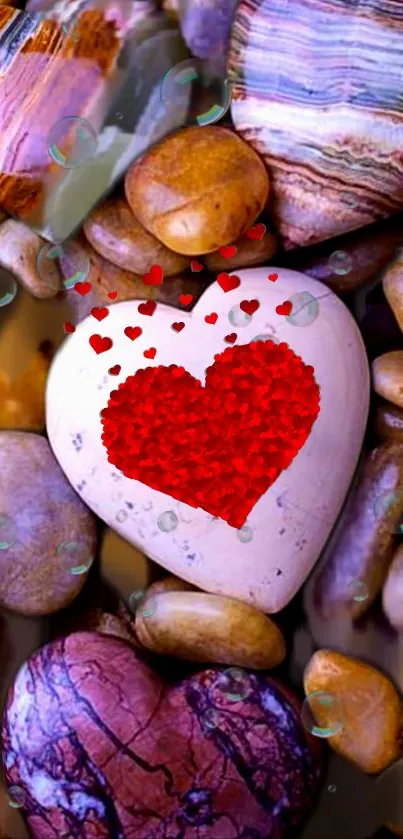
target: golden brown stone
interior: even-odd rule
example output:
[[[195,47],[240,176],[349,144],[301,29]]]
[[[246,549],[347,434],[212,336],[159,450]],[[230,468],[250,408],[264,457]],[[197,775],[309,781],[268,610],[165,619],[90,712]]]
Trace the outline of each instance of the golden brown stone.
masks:
[[[123,269],[143,276],[150,270],[151,266],[157,264],[162,268],[165,277],[176,275],[185,269],[189,263],[189,259],[169,250],[143,227],[134,216],[124,198],[105,200],[93,211],[84,224],[84,232],[89,242],[101,256]]]
[[[397,629],[401,631],[403,627],[403,546],[401,543],[396,550],[383,589],[383,608],[391,624]]]
[[[2,516],[0,531],[0,604],[23,615],[39,616],[51,613],[68,605],[83,587],[87,573],[73,574],[71,569],[89,560],[94,554],[96,542],[95,519],[70,485],[55,458],[47,441],[40,435],[22,432],[4,431],[0,433],[0,508]],[[65,545],[77,545],[73,554]]]
[[[126,196],[131,208],[143,226],[167,246],[179,253],[197,256],[211,252],[236,240],[251,226],[266,204],[269,190],[268,176],[264,166],[257,154],[232,131],[216,126],[207,126],[202,129],[194,126],[185,128],[166,138],[129,169],[125,181]]]
[[[135,625],[137,636],[142,644],[155,652],[193,661],[222,663],[255,669],[267,669],[279,666],[285,655],[285,646],[283,636],[271,619],[251,606],[219,595],[172,590],[161,592],[155,591],[148,593],[136,614]]]
[[[392,439],[403,443],[403,410],[384,400],[378,400],[375,410],[375,430],[377,435],[382,439]]]
[[[333,750],[356,765],[364,772],[374,774],[382,771],[399,756],[400,748],[399,744],[401,713],[401,700],[394,686],[381,672],[365,663],[333,651],[324,649],[315,652],[304,671],[304,693],[308,695],[316,691],[326,691],[337,697],[341,703],[343,711],[343,727],[340,732],[328,738],[328,743]],[[327,708],[323,707],[324,718]],[[326,727],[326,718],[323,723]]]
[[[4,371],[0,369],[0,429],[22,429],[32,431],[42,431],[45,426],[45,389],[50,360],[45,354],[38,352],[34,356],[30,365],[25,373],[12,382],[9,377]]]
[[[398,255],[393,263],[385,273],[382,284],[385,295],[400,327],[403,331],[403,252],[400,250]]]
[[[17,277],[28,291],[35,297],[42,299],[53,298],[57,293],[57,289],[54,284],[44,282],[37,270],[36,263],[37,257],[41,247],[47,243],[25,225],[13,219],[9,219],[0,224],[0,245],[1,263],[15,273]]]
[[[387,353],[375,359],[372,364],[372,372],[373,386],[376,393],[400,408],[403,408],[403,350],[399,350]]]
[[[153,583],[148,587],[147,592],[148,595],[176,591],[199,591],[196,587],[189,583],[173,575],[170,575]]]
[[[261,240],[254,240],[245,235],[241,237],[233,243],[237,249],[237,253],[229,258],[222,256],[219,251],[207,255],[202,259],[207,269],[212,272],[230,272],[239,268],[245,268],[263,264],[272,258],[279,248],[275,234],[267,230]]]

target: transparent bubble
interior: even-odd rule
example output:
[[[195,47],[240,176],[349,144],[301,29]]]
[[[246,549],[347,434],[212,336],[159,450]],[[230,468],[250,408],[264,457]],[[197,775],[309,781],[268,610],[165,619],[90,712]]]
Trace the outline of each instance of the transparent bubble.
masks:
[[[333,273],[340,275],[346,275],[351,271],[352,267],[352,261],[351,257],[348,253],[341,250],[333,252],[329,258],[328,264]]]
[[[229,668],[219,675],[216,686],[225,696],[229,701],[236,702],[245,700],[251,691],[250,675],[239,668]]]
[[[12,547],[16,543],[17,539],[17,528],[14,522],[8,515],[4,513],[0,513],[0,550],[6,550]]]
[[[393,490],[385,491],[378,495],[375,501],[374,508],[375,517],[384,519],[383,523],[387,532],[394,534],[403,534],[403,512],[396,522],[396,514],[393,508],[403,509],[403,490]],[[388,514],[390,510],[390,516]]]
[[[87,546],[83,543],[75,541],[67,541],[67,540],[60,543],[56,551],[56,556],[61,558],[61,563],[63,568],[73,575],[77,576],[88,572],[93,562],[93,558],[88,552]]]
[[[318,690],[308,695],[303,703],[301,713],[301,719],[304,726],[308,732],[321,738],[327,738],[333,736],[342,730],[344,717],[341,703],[337,696],[327,691]]]
[[[13,301],[17,293],[17,283],[13,273],[0,264],[0,307],[6,306]]]
[[[278,343],[278,340],[273,333],[264,333],[256,335],[253,339],[252,337],[252,341],[266,341],[270,340],[274,342],[274,343]]]
[[[195,514],[195,510],[192,508],[190,508],[182,502],[178,502],[177,507],[178,514],[180,521],[186,524],[191,524],[194,520]]]
[[[253,538],[253,532],[251,528],[247,525],[244,525],[243,527],[237,530],[237,537],[242,543],[246,543],[250,542]]]
[[[15,809],[23,807],[25,802],[25,793],[23,789],[17,785],[13,785],[8,788],[9,798],[9,806]]]
[[[87,278],[90,272],[90,259],[82,247],[77,243],[73,241],[69,241],[62,244],[54,245],[50,243],[45,244],[39,251],[37,255],[36,264],[37,271],[42,281],[50,288],[55,291],[63,287],[67,290],[72,289],[77,282],[84,282]]]
[[[190,101],[188,124],[196,124],[204,126],[218,122],[228,110],[231,102],[232,89],[230,81],[211,74],[211,70],[201,59],[193,58],[181,62],[169,70],[161,81],[160,92],[161,102],[167,107],[171,105],[186,109]]]
[[[163,512],[158,518],[157,521],[157,525],[159,529],[163,532],[170,532],[175,530],[178,525],[178,518],[174,512],[171,510]]]
[[[78,167],[88,162],[95,154],[97,147],[97,136],[95,130],[87,120],[76,116],[69,116],[63,118],[54,124],[48,135],[47,144],[48,151],[53,161],[63,168],[69,169]]]
[[[246,326],[251,322],[252,316],[248,314],[241,309],[239,305],[234,305],[228,314],[228,318],[231,324],[232,325],[239,328]]]
[[[295,294],[288,299],[292,305],[292,309],[289,315],[286,316],[287,322],[296,327],[305,327],[309,326],[315,321],[319,314],[319,301],[307,291],[303,291]]]
[[[328,791],[331,793],[333,793],[337,791],[337,787],[334,785],[332,784],[328,786]]]
[[[126,510],[122,509],[120,510],[119,510],[115,517],[117,522],[122,523],[126,521],[128,517],[128,514]]]
[[[369,594],[367,586],[364,582],[358,579],[353,579],[349,585],[349,592],[351,599],[357,602],[363,602],[368,598]]]
[[[215,709],[209,708],[202,714],[201,719],[202,725],[205,730],[211,730],[219,726],[220,719],[220,715]]]
[[[155,613],[156,607],[156,598],[151,595],[147,595],[147,591],[143,590],[137,590],[131,594],[128,601],[130,610],[133,615],[139,615],[142,617],[149,617]]]

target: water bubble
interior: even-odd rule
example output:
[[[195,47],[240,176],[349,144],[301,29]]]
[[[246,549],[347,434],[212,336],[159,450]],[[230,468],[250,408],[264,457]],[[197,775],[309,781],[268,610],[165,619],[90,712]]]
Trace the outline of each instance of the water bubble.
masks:
[[[328,263],[329,267],[332,271],[334,273],[338,275],[346,275],[351,271],[352,267],[352,261],[351,257],[348,253],[341,250],[333,252],[329,258]]]
[[[228,314],[228,318],[231,324],[232,325],[239,328],[246,326],[251,322],[252,316],[243,311],[238,304],[233,306]]]
[[[60,543],[56,551],[56,556],[61,557],[63,566],[66,566],[67,570],[73,575],[77,576],[88,572],[93,562],[93,558],[88,552],[87,546],[83,543],[66,540]]]
[[[237,537],[242,543],[246,543],[250,542],[253,538],[253,532],[251,528],[247,525],[244,525],[243,527],[237,530]]]
[[[63,168],[71,169],[76,168],[88,162],[95,154],[97,147],[97,136],[95,131],[89,122],[85,119],[75,116],[69,116],[63,118],[54,124],[48,135],[47,144],[48,151],[53,161]]]
[[[147,595],[147,591],[143,590],[137,590],[131,594],[128,601],[130,610],[133,615],[139,615],[142,617],[149,617],[155,613],[156,609],[156,598],[150,595]]]
[[[43,282],[50,288],[56,292],[63,286],[67,290],[73,288],[76,283],[85,281],[90,273],[90,259],[82,247],[77,243],[73,241],[69,241],[62,244],[56,245],[49,243],[45,244],[38,252],[36,262],[36,266],[38,274]]]
[[[119,510],[115,517],[117,522],[122,523],[126,521],[128,517],[128,514],[126,510],[122,509],[120,510]]]
[[[4,513],[0,513],[0,550],[6,550],[12,547],[16,543],[17,539],[17,528],[14,522],[8,515]]]
[[[219,675],[216,686],[225,696],[229,701],[236,702],[245,700],[251,690],[250,676],[246,672],[238,668],[229,668]]]
[[[332,793],[336,792],[337,791],[337,787],[334,785],[332,784],[328,786],[328,791]]]
[[[252,338],[253,343],[255,341],[266,341],[270,340],[274,342],[274,343],[278,343],[278,340],[273,333],[264,333],[256,335],[254,338]]]
[[[163,78],[160,87],[160,95],[161,101],[166,107],[171,105],[188,109],[188,124],[196,124],[200,126],[205,126],[218,122],[229,109],[232,93],[231,82],[216,75],[212,75],[210,70],[202,59],[192,58],[181,62],[169,70]],[[187,108],[190,101],[190,109]]]
[[[215,710],[211,708],[209,708],[202,714],[201,719],[202,725],[205,730],[211,730],[218,727],[220,721],[220,717],[219,713]]]
[[[363,602],[368,598],[369,594],[367,586],[364,582],[358,579],[353,579],[349,585],[349,592],[352,599],[357,602]]]
[[[308,695],[303,703],[301,713],[301,719],[304,726],[308,732],[321,738],[327,738],[333,736],[342,730],[344,717],[341,703],[337,696],[327,691],[318,690]]]
[[[159,529],[163,532],[170,532],[176,529],[178,525],[178,518],[172,510],[163,512],[158,518],[157,521],[157,525]]]
[[[23,807],[25,802],[25,793],[23,789],[17,785],[13,785],[8,788],[9,798],[9,806],[16,809]]]
[[[17,284],[14,275],[5,267],[0,265],[0,307],[8,305],[16,297],[17,289]]]
[[[307,291],[303,291],[295,294],[289,298],[292,308],[290,314],[286,316],[287,322],[296,327],[305,327],[309,326],[315,321],[319,314],[319,303],[317,299]]]
[[[394,490],[385,491],[378,495],[375,501],[374,508],[374,512],[377,519],[384,519],[384,525],[387,532],[394,534],[403,534],[403,513],[399,515],[398,521],[395,520],[399,510],[403,510],[403,490],[398,489]]]

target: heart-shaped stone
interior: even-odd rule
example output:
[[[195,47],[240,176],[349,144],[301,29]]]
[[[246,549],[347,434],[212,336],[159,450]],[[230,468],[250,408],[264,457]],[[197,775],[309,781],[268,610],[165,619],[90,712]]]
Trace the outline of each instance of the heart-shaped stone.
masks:
[[[89,839],[96,836],[114,839],[166,839],[170,837],[222,839],[268,839],[282,839],[308,815],[318,789],[321,766],[320,742],[306,733],[300,719],[300,702],[274,679],[237,669],[205,669],[177,684],[166,684],[124,641],[94,632],[78,632],[39,649],[18,672],[4,717],[3,752],[9,788],[18,787],[33,839]]]
[[[359,330],[343,303],[321,283],[294,272],[276,268],[279,278],[275,284],[267,282],[267,267],[240,271],[240,286],[226,293],[216,282],[207,289],[191,312],[180,311],[187,328],[176,334],[172,329],[172,308],[159,303],[151,319],[139,314],[137,302],[130,301],[112,306],[106,323],[114,346],[105,359],[92,352],[88,344],[93,318],[84,320],[67,339],[54,360],[49,376],[47,392],[47,423],[50,442],[62,468],[89,507],[131,543],[173,573],[203,589],[242,599],[270,613],[283,608],[302,584],[320,554],[338,514],[354,472],[365,430],[369,395],[369,376],[366,356]],[[116,386],[145,368],[179,366],[203,385],[206,380],[206,368],[214,366],[215,355],[230,359],[255,338],[285,342],[305,365],[311,365],[320,391],[320,411],[307,440],[290,464],[278,464],[283,471],[252,505],[246,524],[237,530],[221,518],[127,476],[109,461],[101,436],[103,431],[101,413],[108,401],[112,385],[106,371],[112,364],[122,365]],[[229,479],[228,493],[234,494],[234,481],[238,480],[239,496],[246,495],[248,480],[239,476],[237,459],[245,458],[245,449],[230,453],[222,474],[229,475],[235,458],[233,480]],[[173,387],[167,395],[168,413],[153,438],[158,448],[177,415],[176,393]],[[158,469],[150,442],[145,468],[148,482],[158,485]],[[252,477],[261,469],[259,481],[267,481],[270,466],[249,452]],[[246,439],[248,435],[248,401],[234,394],[234,410],[240,410]],[[205,431],[203,422],[197,435],[194,428],[198,413],[194,403],[188,404],[188,422],[196,442]],[[275,309],[286,299],[296,302],[296,318],[277,315]],[[123,333],[127,324],[141,324],[144,333],[132,344]],[[246,297],[261,303],[252,317],[241,311],[240,304]],[[153,397],[150,389],[143,394],[141,408],[153,415]],[[285,407],[291,386],[284,388],[278,407],[286,422],[289,408]],[[76,432],[82,435],[80,459],[69,443]],[[232,325],[236,327],[237,343],[226,348],[225,339]],[[218,401],[231,385],[230,379],[217,383]],[[153,364],[147,364],[143,355],[152,345],[157,351]],[[190,460],[194,449],[185,429],[185,445]],[[213,313],[218,315],[214,327],[205,320]],[[224,433],[229,420],[225,417],[218,423]],[[257,450],[261,442],[258,423],[255,431]],[[133,468],[139,460],[133,448]],[[216,471],[218,489],[222,475]],[[300,304],[307,296],[310,306]],[[212,454],[211,468],[217,468]]]

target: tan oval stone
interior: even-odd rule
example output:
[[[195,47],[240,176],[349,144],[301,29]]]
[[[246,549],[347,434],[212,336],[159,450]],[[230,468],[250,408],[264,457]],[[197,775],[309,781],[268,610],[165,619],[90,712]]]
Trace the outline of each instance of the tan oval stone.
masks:
[[[399,350],[387,353],[375,359],[372,364],[372,372],[373,386],[376,393],[399,407],[403,408],[403,350]]]
[[[396,629],[401,630],[403,627],[403,545],[401,544],[397,548],[390,566],[387,578],[383,588],[383,608],[390,622]]]
[[[197,589],[191,584],[173,575],[168,576],[151,584],[147,590],[147,594],[151,594],[164,593],[174,591],[197,591]]]
[[[203,259],[204,264],[207,269],[212,272],[228,272],[240,268],[245,268],[263,264],[272,258],[278,249],[278,243],[275,234],[268,230],[260,240],[254,240],[245,235],[241,237],[233,243],[237,249],[236,254],[227,259],[217,251],[206,255]]]
[[[330,692],[340,700],[343,708],[343,727],[340,732],[328,738],[329,746],[336,752],[359,767],[364,772],[374,774],[382,771],[399,756],[399,748],[401,700],[392,683],[378,670],[358,660],[333,651],[324,649],[316,652],[309,661],[304,674],[304,688],[306,696],[317,690]]]
[[[86,237],[95,250],[103,257],[118,266],[127,271],[142,275],[146,274],[154,264],[158,264],[163,270],[165,277],[176,275],[185,269],[189,263],[189,259],[178,254],[168,249],[143,227],[132,213],[129,206],[124,198],[105,200],[95,209],[87,219],[83,228]]]
[[[375,431],[378,436],[383,439],[389,439],[398,441],[403,443],[403,410],[386,401],[382,400],[377,402],[375,413]]]
[[[141,224],[168,247],[182,254],[197,255],[209,253],[236,240],[255,220],[266,204],[269,190],[268,175],[264,165],[256,153],[232,131],[216,126],[205,126],[202,131],[196,125],[182,129],[166,138],[141,159],[132,165],[126,174],[125,190],[128,203]]]
[[[275,624],[265,615],[247,604],[218,595],[170,590],[163,593],[148,593],[136,615],[135,625],[137,636],[142,644],[155,652],[193,661],[227,664],[256,669],[267,669],[277,667],[285,657],[285,646],[283,636]]]
[[[50,360],[44,353],[36,352],[26,372],[12,382],[9,377],[4,371],[0,369],[0,429],[21,429],[33,431],[42,431],[45,426],[45,389]]]
[[[47,440],[39,435],[24,432],[4,431],[0,433],[0,513],[3,520],[0,529],[0,604],[23,615],[46,615],[64,607],[74,599],[83,587],[88,573],[73,574],[71,569],[93,556],[96,544],[96,531],[94,517],[71,487],[54,457]],[[77,545],[77,552],[65,545]],[[76,438],[76,447],[80,445],[79,434]]]
[[[401,250],[397,257],[385,274],[382,283],[384,293],[400,327],[403,331],[403,253]]]
[[[0,245],[1,263],[12,271],[30,293],[35,297],[42,299],[53,298],[57,293],[57,288],[44,282],[41,278],[36,268],[36,261],[39,250],[47,242],[23,224],[12,219],[8,219],[0,225]]]

